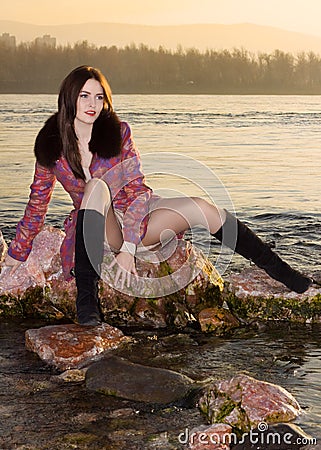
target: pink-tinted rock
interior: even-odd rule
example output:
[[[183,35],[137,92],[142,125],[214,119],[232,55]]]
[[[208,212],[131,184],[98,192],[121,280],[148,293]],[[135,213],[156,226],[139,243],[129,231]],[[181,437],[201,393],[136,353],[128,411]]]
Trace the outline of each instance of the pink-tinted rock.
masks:
[[[10,267],[3,267],[0,276],[0,294],[22,295],[28,288],[38,286],[45,286],[48,280],[52,277],[59,277],[61,272],[61,264],[59,251],[64,235],[62,231],[50,226],[46,225],[34,240],[32,250],[27,260],[20,265],[14,274],[10,274]]]
[[[163,307],[162,309],[162,300],[157,300],[157,302],[153,302],[148,299],[140,298],[135,304],[135,308],[134,311],[132,324],[134,327],[135,323],[139,323],[143,324],[147,327],[163,328],[167,326],[166,319],[166,313]],[[128,324],[130,324],[130,320],[129,318]]]
[[[184,295],[193,295],[193,289],[187,290],[188,286],[195,284],[200,290],[208,287],[209,283],[217,285],[221,289],[223,289],[223,281],[215,268],[203,254],[189,242],[180,239],[165,245],[161,250],[149,251],[137,254],[136,265],[137,266],[138,278],[133,277],[129,286],[126,284],[121,288],[119,285],[115,286],[114,282],[117,266],[110,270],[109,266],[112,261],[113,255],[106,251],[102,267],[102,278],[107,285],[122,295],[128,295],[132,297],[155,298],[165,297],[178,292],[184,292]],[[169,246],[171,251],[167,250]]]
[[[194,428],[190,431],[187,429],[179,435],[179,442],[182,444],[188,444],[190,449],[195,450],[230,450],[230,443],[234,443],[232,433],[232,427],[228,425],[224,424],[214,424],[212,425],[202,425],[198,427]]]
[[[106,249],[99,292],[101,307],[106,321],[117,326],[132,326],[162,328],[168,325],[173,325],[181,329],[191,321],[197,320],[199,311],[203,308],[222,304],[221,292],[223,288],[223,280],[208,259],[187,241],[174,239],[157,251],[140,253],[137,257],[137,271],[140,277],[137,281],[133,278],[130,286],[123,289],[114,285],[115,273],[107,267],[113,255]],[[75,280],[65,281],[62,273],[59,249],[65,233],[50,226],[45,226],[35,239],[28,260],[19,267],[13,276],[9,274],[10,268],[3,267],[0,277],[0,294],[6,296],[0,305],[0,314],[31,316],[33,311],[36,316],[75,318],[75,305],[76,291]]]
[[[233,314],[245,320],[251,320],[255,319],[264,320],[287,320],[303,322],[321,322],[321,287],[316,285],[311,286],[304,294],[298,294],[290,290],[279,282],[271,278],[262,270],[255,267],[252,267],[244,270],[240,273],[230,275],[227,281],[228,287],[227,302]],[[313,278],[317,279],[319,273],[312,273]]]
[[[225,334],[227,332],[239,326],[239,321],[231,314],[229,310],[222,308],[214,307],[216,308],[206,308],[200,311],[198,318],[198,320],[201,326],[201,330],[205,332],[213,332],[217,335]]]
[[[235,294],[239,298],[245,298],[250,296],[253,298],[272,298],[295,299],[311,298],[321,293],[321,287],[314,286],[308,289],[305,293],[301,294],[289,290],[286,286],[270,277],[266,273],[265,271],[254,266],[252,266],[239,273],[235,273],[229,276],[226,280],[229,285],[229,290]]]
[[[86,327],[73,324],[52,326],[48,326],[37,329],[30,329],[25,332],[25,340],[27,349],[36,353],[45,362],[62,370],[80,368],[88,365],[91,361],[96,360],[103,356],[106,351],[117,348],[121,344],[129,340],[120,330],[105,323],[97,327]]]
[[[300,406],[294,397],[282,387],[268,382],[260,381],[245,375],[239,375],[227,380],[218,382],[208,387],[204,395],[200,398],[199,403],[200,409],[204,412],[211,423],[225,423],[246,433],[250,429],[257,426],[261,422],[271,423],[288,422],[296,418],[300,412]]]
[[[181,240],[176,240],[174,249],[172,243],[167,244],[162,250],[139,255],[136,263],[139,280],[133,279],[130,286],[119,289],[113,285],[114,273],[107,270],[111,258],[110,254],[106,253],[102,271],[103,282],[100,290],[101,306],[106,320],[118,326],[122,325],[162,328],[168,325],[173,325],[178,328],[183,328],[192,320],[196,320],[200,309],[205,308],[208,302],[212,305],[222,304],[221,292],[223,288],[223,281],[214,267],[203,255],[188,242]]]
[[[106,321],[117,326],[132,326],[162,328],[168,325],[183,328],[191,322],[201,319],[203,329],[214,328],[214,324],[206,312],[200,313],[204,309],[221,307],[223,303],[223,281],[209,260],[188,242],[181,239],[175,239],[158,251],[140,254],[137,259],[138,282],[134,280],[128,290],[113,286],[114,272],[107,269],[109,258],[114,257],[107,251],[103,268],[103,280],[100,284],[101,307]],[[0,315],[13,316],[17,315],[56,318],[64,317],[74,320],[76,289],[74,280],[67,282],[63,279],[59,250],[64,235],[62,231],[46,225],[35,239],[31,253],[27,261],[20,266],[12,277],[9,268],[3,267],[0,276]],[[237,274],[232,274],[229,278],[225,297],[232,314],[242,320],[262,319],[267,320],[282,320],[286,319],[306,322],[321,321],[321,289],[311,288],[305,293],[300,295],[290,291],[280,283],[272,279],[261,270],[253,266]],[[2,242],[3,252],[6,253],[6,246],[0,235],[0,251]]]

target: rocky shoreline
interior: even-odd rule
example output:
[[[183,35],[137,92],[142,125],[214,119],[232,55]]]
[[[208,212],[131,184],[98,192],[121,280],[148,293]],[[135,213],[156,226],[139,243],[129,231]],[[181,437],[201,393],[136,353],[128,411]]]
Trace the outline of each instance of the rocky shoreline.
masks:
[[[302,295],[292,293],[257,269],[250,268],[240,274],[234,274],[224,283],[214,267],[202,254],[189,243],[179,239],[173,251],[155,261],[145,260],[138,261],[137,268],[141,280],[153,280],[148,288],[149,295],[138,297],[129,291],[121,292],[113,287],[112,274],[107,274],[101,283],[100,294],[102,312],[107,323],[99,327],[82,327],[75,324],[51,325],[26,331],[26,348],[36,353],[43,361],[59,370],[63,380],[85,383],[86,389],[109,396],[156,405],[198,408],[207,424],[193,428],[182,448],[226,450],[240,447],[243,435],[255,430],[263,423],[268,427],[280,423],[283,435],[290,432],[287,424],[301,413],[300,405],[291,394],[279,386],[239,374],[224,380],[193,380],[175,371],[144,365],[113,355],[113,351],[127,345],[129,338],[117,327],[143,329],[172,329],[178,332],[192,326],[203,332],[223,336],[242,326],[262,321],[277,320],[295,321],[308,323],[321,321],[321,290],[312,288]],[[27,261],[11,277],[7,267],[3,268],[0,277],[0,317],[5,318],[21,317],[45,319],[49,321],[63,320],[75,321],[75,283],[63,281],[58,251],[63,234],[60,230],[46,226],[34,241],[33,249]],[[160,285],[166,280],[164,295],[152,295],[159,292]],[[222,442],[227,435],[238,437],[235,442]],[[2,259],[6,251],[6,243],[1,240]],[[305,436],[302,430],[291,428],[294,434]],[[169,443],[164,448],[173,448]]]
[[[131,327],[142,329],[159,329],[168,327],[179,330],[191,325],[199,327],[203,332],[211,332],[221,335],[241,325],[255,321],[278,320],[295,321],[308,323],[321,322],[321,288],[310,288],[304,295],[291,292],[280,283],[270,278],[261,270],[251,266],[240,273],[231,275],[223,280],[209,260],[198,250],[185,240],[177,240],[174,248],[167,248],[164,254],[156,255],[156,260],[149,257],[137,259],[137,268],[139,275],[138,285],[127,289],[121,289],[113,287],[113,275],[106,270],[110,256],[106,253],[100,290],[101,308],[106,322],[114,326]],[[51,320],[62,319],[75,320],[75,300],[76,289],[74,280],[64,281],[60,263],[59,248],[64,235],[62,231],[47,225],[35,239],[32,251],[27,261],[11,276],[8,268],[3,267],[0,276],[0,317],[18,317],[39,318]],[[8,247],[0,234],[0,259],[2,261]],[[321,278],[321,273],[315,273],[315,278]],[[144,290],[144,296],[137,295]]]

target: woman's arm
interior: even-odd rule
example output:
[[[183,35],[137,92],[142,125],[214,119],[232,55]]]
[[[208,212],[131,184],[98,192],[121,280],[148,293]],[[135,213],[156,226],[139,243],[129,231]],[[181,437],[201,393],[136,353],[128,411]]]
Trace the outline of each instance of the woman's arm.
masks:
[[[9,247],[8,252],[9,257],[19,261],[24,261],[27,259],[32,247],[33,240],[42,228],[55,184],[56,178],[52,170],[44,167],[37,163],[36,162],[33,182],[30,187],[30,194],[28,203],[25,210],[23,218],[20,221],[17,226],[16,235]],[[8,257],[8,262],[12,262]]]
[[[126,283],[129,288],[130,285],[131,275],[138,277],[135,265],[135,259],[136,247],[141,239],[141,234],[145,231],[142,222],[149,212],[149,202],[152,191],[145,183],[145,178],[142,169],[139,153],[134,143],[129,125],[126,123],[122,123],[122,133],[123,137],[122,148],[122,163],[115,168],[113,184],[118,186],[120,195],[115,197],[115,205],[120,204],[124,207],[123,228],[123,234],[124,242],[119,253],[108,268],[111,268],[117,264],[115,279],[115,286],[119,281],[122,289]]]

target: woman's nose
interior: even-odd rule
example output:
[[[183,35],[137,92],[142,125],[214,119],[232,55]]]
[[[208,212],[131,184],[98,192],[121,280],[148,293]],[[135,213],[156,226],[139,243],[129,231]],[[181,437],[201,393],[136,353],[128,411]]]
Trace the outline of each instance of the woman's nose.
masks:
[[[93,98],[90,98],[90,105],[91,107],[95,107],[96,105],[96,100],[93,96]]]

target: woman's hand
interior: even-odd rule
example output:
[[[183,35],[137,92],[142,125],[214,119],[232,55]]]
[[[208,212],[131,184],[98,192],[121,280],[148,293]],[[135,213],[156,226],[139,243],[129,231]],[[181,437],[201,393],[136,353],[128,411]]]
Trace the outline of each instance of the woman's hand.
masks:
[[[116,255],[112,262],[108,267],[110,269],[117,264],[117,267],[115,279],[115,287],[120,279],[121,283],[121,288],[123,289],[127,279],[127,287],[131,286],[130,285],[130,281],[132,273],[138,279],[138,274],[136,270],[135,263],[135,257],[131,254],[127,252],[121,252]]]
[[[8,253],[5,259],[2,263],[2,267],[10,267],[10,275],[13,275],[18,268],[22,263],[22,261],[17,260],[8,255]]]

